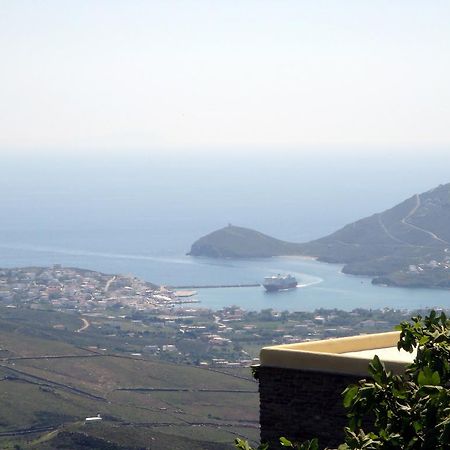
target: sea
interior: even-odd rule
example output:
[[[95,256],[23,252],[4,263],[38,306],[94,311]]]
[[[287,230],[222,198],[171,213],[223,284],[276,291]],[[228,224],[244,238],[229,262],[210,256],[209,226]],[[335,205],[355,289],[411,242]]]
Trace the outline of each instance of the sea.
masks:
[[[0,267],[48,266],[53,264],[90,269],[113,274],[131,274],[157,284],[175,286],[193,286],[261,283],[264,276],[289,272],[297,277],[300,285],[295,289],[269,294],[261,287],[221,288],[197,289],[196,306],[215,309],[233,305],[249,310],[267,309],[301,311],[323,308],[354,309],[450,307],[450,291],[442,290],[392,288],[372,285],[370,279],[342,274],[342,266],[296,257],[283,257],[247,260],[196,258],[186,255],[192,243],[201,236],[230,223],[255,229],[281,239],[303,242],[326,235],[351,222],[388,208],[411,196],[448,182],[448,160],[425,158],[420,151],[409,155],[406,167],[404,157],[396,157],[385,149],[381,152],[344,154],[340,152],[293,152],[281,155],[277,151],[246,154],[221,152],[160,154],[132,152],[116,155],[85,153],[78,155],[56,154],[3,157],[0,169]]]

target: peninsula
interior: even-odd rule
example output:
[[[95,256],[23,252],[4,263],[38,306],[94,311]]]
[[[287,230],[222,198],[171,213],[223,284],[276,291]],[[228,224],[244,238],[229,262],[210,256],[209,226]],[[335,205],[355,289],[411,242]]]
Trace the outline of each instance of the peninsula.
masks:
[[[267,257],[287,255],[295,255],[301,253],[301,244],[292,243],[280,240],[254,230],[242,227],[227,225],[229,226],[213,232],[197,240],[192,246],[188,255],[195,256],[203,256],[219,258],[250,258]]]
[[[373,283],[409,287],[421,287],[450,288],[450,182],[421,194],[416,194],[390,209],[356,221],[325,237],[305,243],[297,243],[282,241],[250,229],[230,225],[200,238],[191,247],[190,255],[223,258],[249,258],[294,255],[310,256],[324,262],[344,264],[343,271],[349,274],[373,276]]]

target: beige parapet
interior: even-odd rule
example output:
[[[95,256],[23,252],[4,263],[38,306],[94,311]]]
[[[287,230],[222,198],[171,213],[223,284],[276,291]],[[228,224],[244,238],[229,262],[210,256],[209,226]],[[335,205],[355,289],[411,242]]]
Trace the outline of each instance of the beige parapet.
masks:
[[[414,355],[406,354],[395,350],[399,338],[400,332],[389,332],[385,333],[372,334],[317,341],[266,347],[261,350],[260,355],[261,366],[313,371],[363,376],[368,375],[368,364],[376,353],[385,364],[386,368],[394,373],[399,374],[404,372],[408,359],[412,362]]]

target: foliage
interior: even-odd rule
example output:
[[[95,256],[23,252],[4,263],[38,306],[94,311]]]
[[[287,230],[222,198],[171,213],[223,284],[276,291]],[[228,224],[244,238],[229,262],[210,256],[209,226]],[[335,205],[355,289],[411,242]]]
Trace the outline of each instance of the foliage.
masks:
[[[291,448],[295,450],[319,450],[318,440],[314,439],[310,441],[306,441],[302,443],[294,443],[284,437],[280,437],[280,444],[282,447]],[[238,438],[235,441],[235,447],[240,450],[268,450],[269,448],[268,444],[263,444],[259,445],[256,449],[250,446],[248,442]]]
[[[399,327],[401,333],[397,348],[412,352],[417,348],[417,356],[404,375],[394,375],[386,370],[379,358],[375,357],[368,368],[372,381],[361,380],[357,385],[349,386],[344,392],[344,405],[349,410],[349,427],[347,431],[346,448],[353,449],[367,448],[380,449],[446,449],[450,440],[450,322],[444,313],[438,315],[433,311],[424,320],[421,316],[413,317],[411,322],[403,322]],[[369,416],[374,418],[375,432],[364,436],[372,441],[363,446],[360,441],[348,437],[362,432],[362,419]]]
[[[407,367],[404,375],[395,375],[387,370],[379,358],[375,356],[369,366],[370,380],[362,380],[358,383],[347,387],[343,394],[343,402],[348,411],[349,425],[345,430],[345,443],[339,446],[339,450],[393,450],[398,449],[417,450],[421,449],[442,450],[450,448],[450,321],[444,313],[438,314],[434,311],[424,318],[419,315],[412,318],[410,322],[402,322],[397,329],[401,332],[397,348],[411,353],[417,349],[417,355],[413,363]],[[294,444],[282,437],[280,441],[282,446],[299,450],[318,450],[317,440],[310,441],[300,444]],[[236,448],[243,450],[253,450],[247,443],[237,439]],[[364,429],[367,421],[371,422],[373,431],[366,433]],[[257,450],[267,450],[267,446],[261,445]]]

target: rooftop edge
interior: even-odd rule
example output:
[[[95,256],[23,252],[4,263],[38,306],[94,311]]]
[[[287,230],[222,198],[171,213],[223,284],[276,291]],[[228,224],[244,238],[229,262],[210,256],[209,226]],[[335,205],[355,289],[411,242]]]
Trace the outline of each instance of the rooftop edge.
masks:
[[[345,354],[350,353],[396,347],[401,332],[390,332],[366,335],[361,335],[341,338],[266,347],[262,348],[260,352],[260,365],[270,367],[342,374],[364,376],[368,375],[368,365],[372,358]],[[396,374],[404,373],[407,363],[399,357],[398,361],[392,359],[384,361],[380,350],[380,359],[385,363],[386,369]]]

